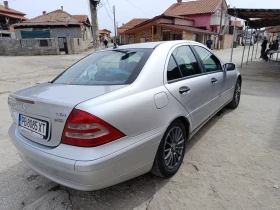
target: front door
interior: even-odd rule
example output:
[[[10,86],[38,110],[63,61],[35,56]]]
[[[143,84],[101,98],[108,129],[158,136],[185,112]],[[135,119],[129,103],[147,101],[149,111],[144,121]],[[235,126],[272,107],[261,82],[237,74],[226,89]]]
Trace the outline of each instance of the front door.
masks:
[[[163,31],[163,41],[170,41],[170,31]]]
[[[66,53],[64,54],[68,54],[67,40],[66,37],[58,37],[58,41],[59,49],[60,51],[64,51]]]
[[[169,62],[167,70],[167,78],[166,87],[170,92],[186,109],[190,115],[192,120],[192,131],[201,125],[210,116],[211,102],[211,82],[208,75],[204,74],[203,69],[198,62],[189,46],[183,45],[175,48],[169,59]]]
[[[207,49],[203,47],[199,46],[194,46],[194,50],[195,49],[203,64],[205,70],[212,84],[212,103],[211,114],[215,113],[218,109],[225,105],[232,97],[232,93],[231,89],[232,85],[230,81],[230,75],[223,71],[223,69],[221,61],[213,54]]]

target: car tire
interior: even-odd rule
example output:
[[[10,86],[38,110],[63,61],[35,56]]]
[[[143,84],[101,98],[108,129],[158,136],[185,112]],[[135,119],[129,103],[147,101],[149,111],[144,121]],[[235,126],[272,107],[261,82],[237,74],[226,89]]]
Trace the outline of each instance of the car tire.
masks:
[[[186,130],[183,124],[180,120],[176,120],[169,126],[162,139],[157,152],[151,172],[155,175],[164,178],[169,178],[176,174],[180,167],[182,163],[185,154],[186,140],[187,139]]]
[[[232,101],[228,104],[228,108],[232,109],[236,109],[239,105],[241,96],[241,81],[239,78],[236,84],[233,97]]]

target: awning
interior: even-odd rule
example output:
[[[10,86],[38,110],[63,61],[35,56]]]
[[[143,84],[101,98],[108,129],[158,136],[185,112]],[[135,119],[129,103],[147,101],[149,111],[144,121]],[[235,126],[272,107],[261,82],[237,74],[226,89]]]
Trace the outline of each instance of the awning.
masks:
[[[232,16],[236,16],[236,17],[247,21],[248,26],[252,28],[264,28],[264,27],[280,25],[280,9],[247,9],[235,8],[231,8],[229,9],[228,10],[228,14]]]
[[[42,31],[44,30],[40,31],[25,31],[21,30],[20,33],[21,31],[21,35],[22,39],[28,39],[43,38],[50,38],[50,31],[48,30]]]

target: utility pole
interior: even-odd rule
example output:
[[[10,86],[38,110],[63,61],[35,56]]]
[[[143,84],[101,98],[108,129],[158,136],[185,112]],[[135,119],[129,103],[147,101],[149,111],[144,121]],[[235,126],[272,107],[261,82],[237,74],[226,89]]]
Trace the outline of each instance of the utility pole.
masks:
[[[117,36],[116,23],[116,13],[115,4],[113,7],[114,21],[114,31],[115,35],[114,44],[115,45],[117,41]]]
[[[222,2],[222,6],[220,11],[221,11],[220,23],[219,38],[219,47],[218,47],[220,50],[221,46],[221,38],[222,32],[221,34],[222,30],[222,26],[223,18],[224,10],[224,6]]]
[[[97,49],[98,47],[99,34],[98,31],[98,20],[97,11],[97,7],[100,2],[100,0],[89,0],[91,14],[92,24],[93,43],[94,49]]]

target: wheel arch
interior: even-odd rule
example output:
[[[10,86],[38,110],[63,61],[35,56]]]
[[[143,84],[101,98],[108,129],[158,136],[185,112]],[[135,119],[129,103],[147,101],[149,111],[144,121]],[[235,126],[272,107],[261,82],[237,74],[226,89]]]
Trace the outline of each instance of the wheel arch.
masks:
[[[176,118],[169,124],[172,124],[173,122],[178,120],[182,122],[186,130],[187,139],[187,141],[190,135],[190,124],[189,120],[185,117],[184,116],[180,116]]]
[[[238,75],[237,82],[239,79],[242,86],[242,76],[240,75]]]

